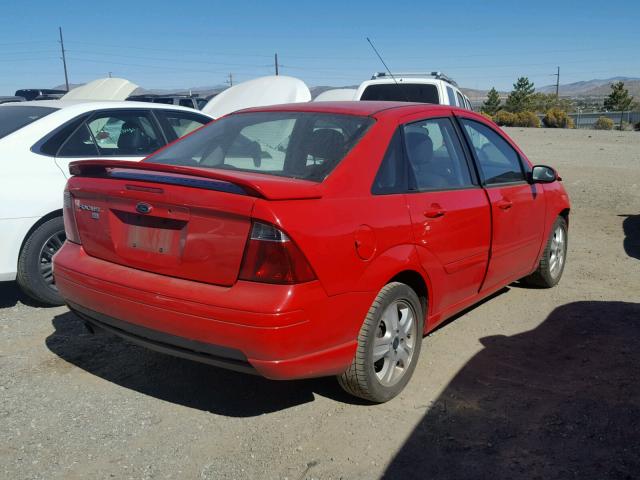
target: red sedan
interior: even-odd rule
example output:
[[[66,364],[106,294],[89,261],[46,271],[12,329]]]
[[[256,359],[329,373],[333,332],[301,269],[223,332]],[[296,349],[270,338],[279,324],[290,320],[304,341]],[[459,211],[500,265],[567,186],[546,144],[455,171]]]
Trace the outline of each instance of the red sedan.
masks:
[[[449,317],[516,280],[551,288],[562,276],[566,256],[569,200],[556,172],[548,166],[532,166],[522,151],[494,124],[468,110],[432,105],[383,102],[335,102],[286,105],[245,110],[220,119],[155,154],[142,163],[101,161],[75,162],[65,195],[64,215],[67,240],[54,261],[56,284],[69,306],[93,329],[105,330],[163,352],[278,380],[334,375],[349,393],[380,403],[397,395],[410,380],[420,352],[422,336]]]

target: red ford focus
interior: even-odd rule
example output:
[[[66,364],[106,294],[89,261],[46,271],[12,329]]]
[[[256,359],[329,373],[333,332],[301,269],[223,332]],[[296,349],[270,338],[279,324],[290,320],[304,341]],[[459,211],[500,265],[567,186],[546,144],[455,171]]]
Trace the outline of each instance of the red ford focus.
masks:
[[[56,284],[69,306],[93,329],[104,330],[162,352],[279,380],[334,375],[349,393],[377,402],[393,398],[409,382],[420,352],[422,336],[451,316],[517,279],[548,288],[558,283],[566,259],[569,200],[553,168],[531,165],[524,154],[499,128],[473,112],[448,107],[388,102],[303,103],[246,110],[218,120],[139,163],[100,161],[74,163],[65,196],[64,216],[67,241],[54,260]]]

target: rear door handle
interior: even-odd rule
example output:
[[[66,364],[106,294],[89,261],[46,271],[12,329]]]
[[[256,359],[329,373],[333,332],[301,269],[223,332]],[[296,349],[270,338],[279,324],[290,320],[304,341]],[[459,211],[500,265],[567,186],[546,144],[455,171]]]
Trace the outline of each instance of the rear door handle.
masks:
[[[506,199],[503,199],[496,202],[497,207],[503,210],[507,210],[511,208],[513,205],[514,204],[510,201]]]
[[[432,204],[430,208],[429,208],[423,212],[425,217],[428,218],[438,218],[443,216],[446,214],[446,210],[444,210],[439,204],[433,203],[435,204]]]

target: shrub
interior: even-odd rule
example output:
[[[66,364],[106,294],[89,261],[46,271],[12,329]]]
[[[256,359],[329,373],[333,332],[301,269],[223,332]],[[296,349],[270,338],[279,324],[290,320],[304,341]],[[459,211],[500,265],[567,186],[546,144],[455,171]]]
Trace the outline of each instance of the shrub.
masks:
[[[488,120],[495,121],[493,116],[485,112],[481,112],[480,114],[484,117],[488,119]]]
[[[633,127],[631,123],[624,121],[623,120],[619,126],[619,129],[622,131],[632,131],[633,129]]]
[[[612,130],[614,126],[614,121],[606,117],[600,116],[594,125],[594,128],[598,130]]]
[[[539,117],[533,112],[528,111],[524,112],[516,113],[515,126],[526,127],[539,128],[541,124]]]
[[[549,128],[574,128],[574,122],[568,115],[565,111],[557,108],[553,108],[548,110],[543,120],[544,125]]]
[[[494,121],[501,126],[514,126],[516,121],[516,115],[512,113],[502,110],[498,111],[494,117]]]

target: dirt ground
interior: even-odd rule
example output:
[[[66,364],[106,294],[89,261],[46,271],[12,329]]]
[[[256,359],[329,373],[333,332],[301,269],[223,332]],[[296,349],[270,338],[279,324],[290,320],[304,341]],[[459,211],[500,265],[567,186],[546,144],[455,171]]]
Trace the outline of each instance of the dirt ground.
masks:
[[[539,478],[544,479],[640,479],[640,133],[631,132],[568,131],[540,129],[508,129],[533,162],[557,166],[572,200],[568,262],[561,284],[552,290],[527,289],[514,284],[427,336],[414,377],[402,395],[385,405],[370,406],[347,398],[331,378],[293,382],[273,382],[161,355],[106,336],[91,336],[67,309],[30,307],[12,283],[0,284],[0,478],[13,479],[306,479],[370,479],[374,478],[485,479]]]

